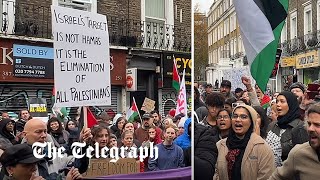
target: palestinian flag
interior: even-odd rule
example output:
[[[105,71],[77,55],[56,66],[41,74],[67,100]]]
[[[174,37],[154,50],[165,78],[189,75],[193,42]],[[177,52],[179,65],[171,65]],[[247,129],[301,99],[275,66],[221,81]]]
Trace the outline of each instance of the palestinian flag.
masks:
[[[177,91],[179,91],[180,87],[180,78],[177,67],[174,55],[173,58],[173,64],[174,62],[172,74],[173,78],[172,83],[173,88]]]
[[[270,105],[271,98],[267,95],[264,95],[262,99],[261,98],[261,103],[260,104],[263,109],[267,109]]]
[[[92,113],[88,107],[82,107],[81,110],[80,117],[78,121],[79,121],[79,127],[82,129],[85,124],[84,121],[84,109],[82,108],[87,108],[87,126],[88,128],[92,128],[94,126],[98,124],[98,122],[95,117],[93,113]]]
[[[133,122],[136,117],[140,115],[139,114],[138,108],[136,104],[134,97],[133,100],[132,105],[126,114],[126,118],[128,121],[129,122]]]
[[[59,108],[54,106],[55,98],[55,88],[53,87],[52,93],[52,97],[51,99],[53,104],[52,107],[52,113],[62,122],[64,122],[64,120],[68,115],[68,113],[66,107]]]
[[[250,66],[251,74],[262,91],[266,91],[266,86],[275,64],[277,48],[281,33],[285,20],[287,16],[288,6],[288,0],[234,0],[234,4],[236,12],[238,22],[240,27],[240,31],[243,42],[245,49],[248,62]]]

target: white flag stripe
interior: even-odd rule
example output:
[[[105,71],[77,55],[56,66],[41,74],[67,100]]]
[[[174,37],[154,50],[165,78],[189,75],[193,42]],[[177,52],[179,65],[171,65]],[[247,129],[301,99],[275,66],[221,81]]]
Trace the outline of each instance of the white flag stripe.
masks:
[[[243,40],[249,64],[251,64],[258,54],[270,43],[275,40],[272,28],[268,20],[265,15],[253,0],[234,0],[237,18],[240,26],[241,35]],[[254,31],[251,30],[254,29]]]

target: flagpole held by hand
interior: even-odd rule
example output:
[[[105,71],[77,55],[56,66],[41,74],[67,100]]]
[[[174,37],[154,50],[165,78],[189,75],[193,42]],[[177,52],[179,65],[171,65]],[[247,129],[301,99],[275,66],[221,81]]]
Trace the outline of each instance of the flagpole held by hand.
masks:
[[[84,124],[83,128],[85,129],[88,128],[87,115],[87,108],[85,105],[83,108],[84,118],[83,116],[84,120]]]

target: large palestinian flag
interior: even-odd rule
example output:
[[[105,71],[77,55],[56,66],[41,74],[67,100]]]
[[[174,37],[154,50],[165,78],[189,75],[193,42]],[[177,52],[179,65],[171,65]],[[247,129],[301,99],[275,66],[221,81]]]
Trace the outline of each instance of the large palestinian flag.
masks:
[[[258,85],[262,91],[265,91],[269,78],[274,67],[277,49],[281,33],[285,20],[287,16],[288,6],[288,0],[234,0],[234,3],[238,22],[240,27],[240,31],[243,42],[245,49],[252,77],[255,79]]]

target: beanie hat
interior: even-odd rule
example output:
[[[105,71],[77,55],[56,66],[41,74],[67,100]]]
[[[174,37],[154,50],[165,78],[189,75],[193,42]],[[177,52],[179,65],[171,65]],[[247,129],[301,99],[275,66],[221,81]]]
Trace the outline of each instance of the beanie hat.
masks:
[[[256,128],[256,124],[257,118],[258,117],[257,114],[258,114],[254,108],[250,106],[241,104],[242,105],[238,105],[233,111],[232,114],[234,114],[235,110],[241,107],[247,109],[250,114],[251,117],[253,122],[253,126],[254,130]]]
[[[289,92],[290,91],[295,88],[298,88],[302,90],[304,94],[305,90],[305,86],[301,83],[299,82],[295,82],[297,83],[293,83],[289,88]]]

